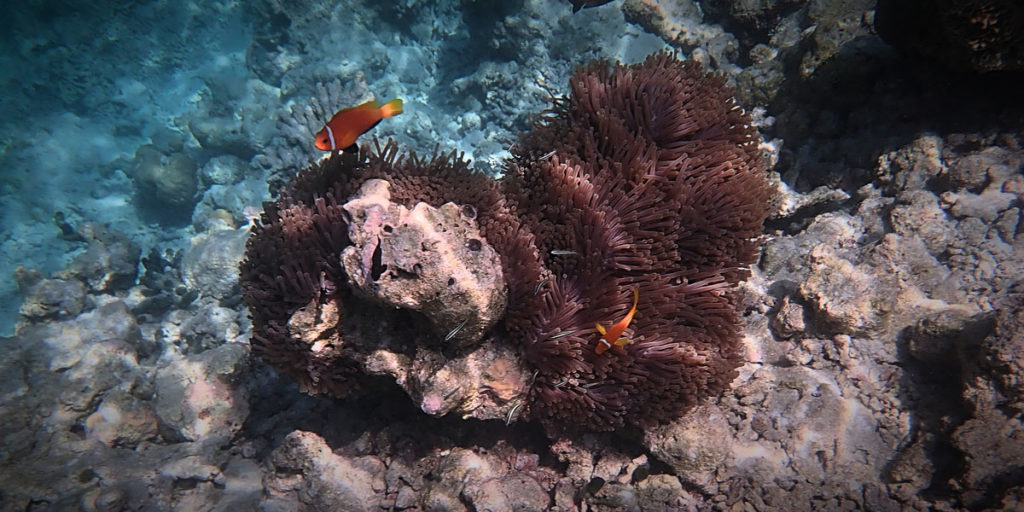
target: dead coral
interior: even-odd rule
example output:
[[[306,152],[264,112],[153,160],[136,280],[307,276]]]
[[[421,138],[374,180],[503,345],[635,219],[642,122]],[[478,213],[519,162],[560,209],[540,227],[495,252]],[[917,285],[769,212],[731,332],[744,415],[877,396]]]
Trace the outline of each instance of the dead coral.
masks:
[[[342,207],[369,178],[388,181],[390,201],[412,209],[421,201],[437,208],[451,202],[469,212],[484,239],[499,255],[509,297],[503,333],[494,343],[514,346],[533,375],[528,396],[508,395],[508,419],[533,416],[548,426],[608,430],[627,424],[647,425],[670,419],[729,385],[741,360],[735,287],[756,257],[769,194],[757,134],[722,79],[662,52],[633,67],[596,62],[573,75],[569,97],[556,100],[551,112],[518,145],[500,181],[471,171],[455,153],[426,159],[400,156],[392,143],[362,158],[338,154],[301,172],[266,211],[250,242],[240,281],[254,318],[253,351],[300,380],[305,390],[341,396],[356,388],[374,350],[385,345],[401,358],[447,360],[436,340],[422,334],[423,317],[398,319],[353,300],[339,256],[350,246],[351,217]],[[596,324],[609,325],[623,319],[632,304],[633,289],[640,291],[638,313],[624,334],[633,342],[598,355]],[[358,324],[366,314],[378,315],[372,328]],[[495,349],[494,357],[514,357],[515,352]],[[434,396],[433,390],[409,390],[411,395]],[[388,340],[379,332],[398,328]],[[466,383],[470,389],[494,384]],[[521,360],[503,361],[518,369]],[[362,307],[362,315],[346,313]]]

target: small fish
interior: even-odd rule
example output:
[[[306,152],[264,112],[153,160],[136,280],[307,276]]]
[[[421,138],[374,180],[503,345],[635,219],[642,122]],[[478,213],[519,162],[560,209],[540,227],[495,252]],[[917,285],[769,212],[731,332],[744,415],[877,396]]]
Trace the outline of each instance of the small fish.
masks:
[[[575,13],[584,8],[588,8],[595,7],[609,3],[609,2],[613,0],[570,0],[573,6],[572,12]]]
[[[632,341],[621,337],[627,327],[635,315],[638,302],[638,291],[635,287],[633,290],[634,297],[634,301],[631,309],[623,319],[606,330],[601,324],[595,324],[595,328],[601,335],[595,348],[596,354],[602,354],[613,346],[624,346]]]
[[[555,249],[550,251],[550,254],[556,256],[567,256],[576,255],[577,253],[576,251],[568,250]]]
[[[469,319],[464,320],[448,333],[443,341],[449,341],[465,326]]]
[[[533,294],[534,296],[538,295],[543,287],[548,283],[548,279],[544,279],[539,282],[536,286]]]
[[[568,336],[574,333],[575,332],[574,328],[569,330],[561,331],[552,335],[547,339],[552,340]]]
[[[347,150],[354,145],[358,137],[373,128],[383,119],[403,113],[403,105],[401,99],[395,99],[382,105],[372,100],[357,106],[341,110],[334,114],[331,118],[316,135],[315,146],[319,149],[325,151]]]
[[[522,404],[519,400],[515,400],[513,405],[508,412],[506,416],[505,421],[506,426],[510,425],[516,413]]]

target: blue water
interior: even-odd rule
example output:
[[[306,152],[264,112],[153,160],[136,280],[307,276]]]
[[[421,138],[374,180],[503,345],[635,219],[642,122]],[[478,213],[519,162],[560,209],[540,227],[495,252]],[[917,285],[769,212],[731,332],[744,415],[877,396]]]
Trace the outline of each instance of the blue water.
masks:
[[[244,221],[243,209],[268,199],[267,170],[254,162],[271,147],[282,146],[278,115],[308,106],[318,83],[365,84],[365,91],[380,99],[403,98],[406,113],[377,127],[372,135],[396,138],[408,150],[459,149],[485,171],[501,158],[515,134],[528,126],[530,114],[543,108],[548,96],[540,82],[559,92],[574,67],[598,57],[633,62],[664,46],[661,40],[624,21],[622,11],[613,4],[572,14],[568,1],[530,0],[503,2],[413,1],[274,2],[188,1],[89,2],[37,0],[7,4],[0,26],[0,202],[0,336],[13,333],[22,299],[13,275],[19,265],[49,275],[63,268],[86,245],[63,238],[53,218],[60,211],[73,226],[92,221],[126,233],[146,252],[184,247],[217,207],[228,211],[236,220]],[[135,151],[150,143],[166,157],[184,154],[201,170],[217,157],[233,156],[246,163],[244,180],[216,185],[200,179],[194,202],[154,216],[133,184]],[[297,151],[316,156],[316,151],[290,140]]]

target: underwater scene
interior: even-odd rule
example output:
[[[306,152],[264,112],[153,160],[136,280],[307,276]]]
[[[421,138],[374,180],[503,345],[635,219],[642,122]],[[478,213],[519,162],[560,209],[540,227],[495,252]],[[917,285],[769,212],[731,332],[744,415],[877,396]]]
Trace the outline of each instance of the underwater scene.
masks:
[[[149,0],[110,2],[27,0],[9,3],[0,24],[0,425],[0,511],[557,511],[1024,511],[1024,6],[1018,0],[251,0]]]

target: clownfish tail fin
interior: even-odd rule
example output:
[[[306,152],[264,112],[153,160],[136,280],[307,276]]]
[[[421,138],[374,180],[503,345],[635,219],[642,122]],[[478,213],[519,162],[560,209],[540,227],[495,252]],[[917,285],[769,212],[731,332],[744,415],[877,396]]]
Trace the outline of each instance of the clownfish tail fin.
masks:
[[[401,99],[396,98],[386,103],[380,107],[382,116],[385,118],[400,114],[403,112],[403,103]]]

